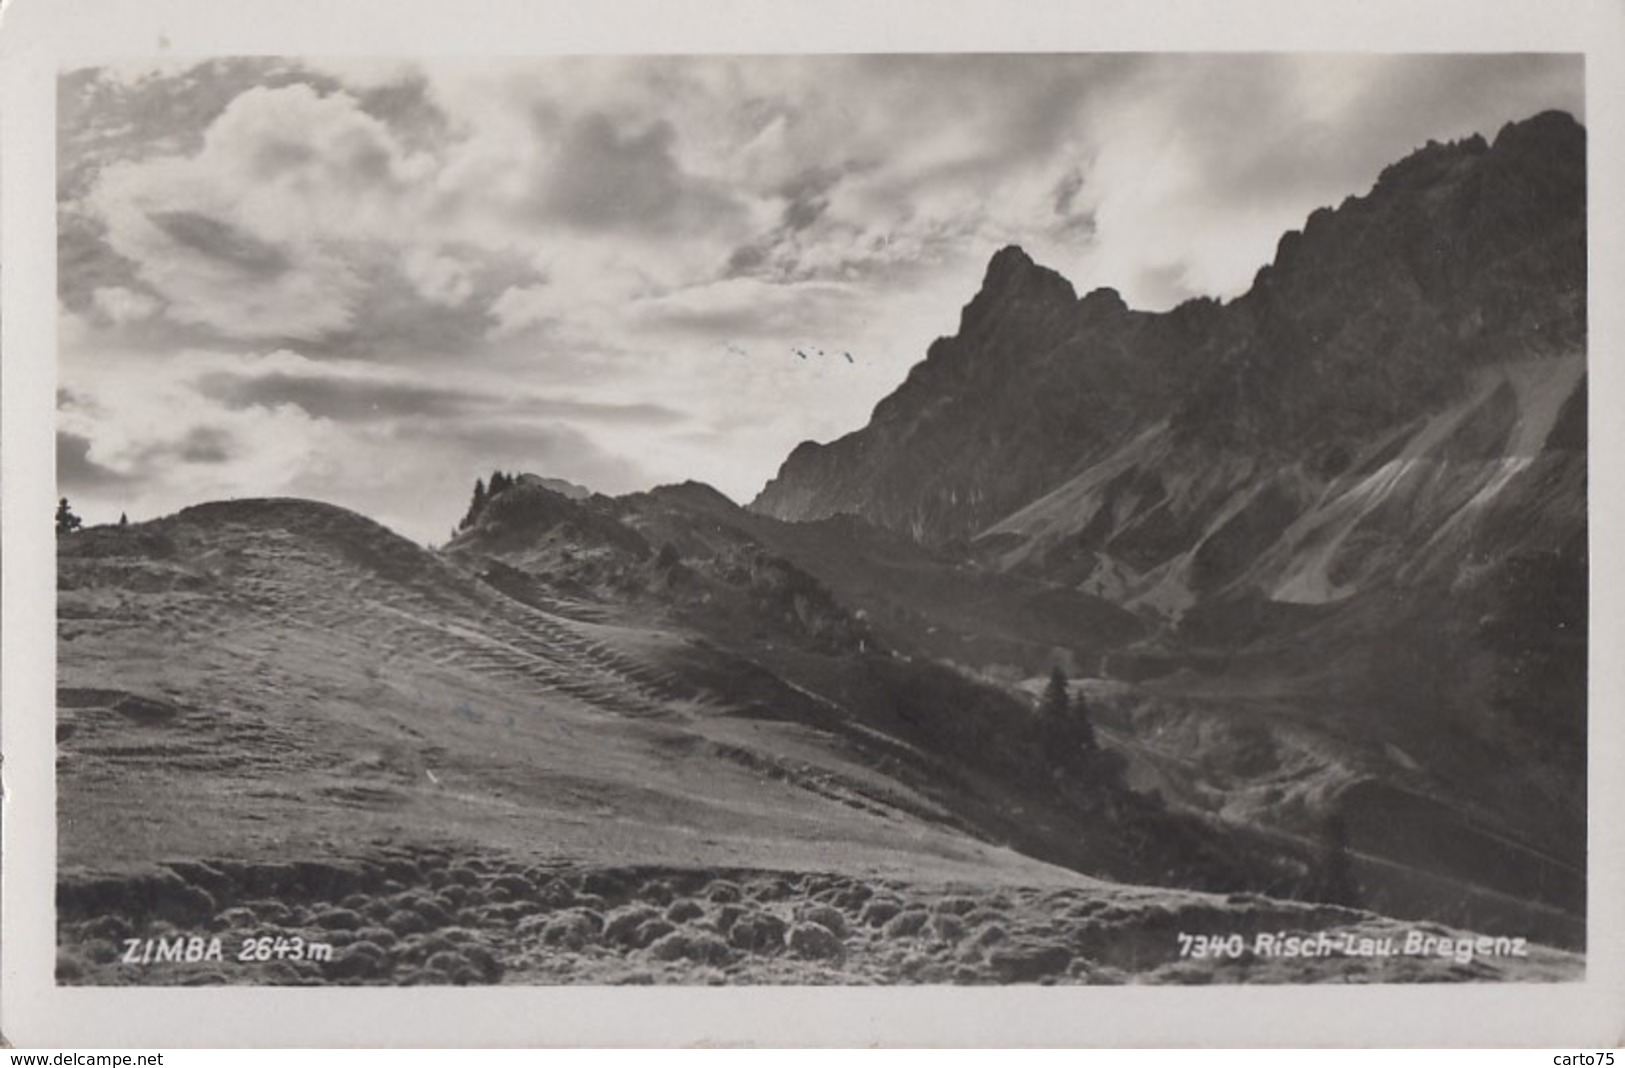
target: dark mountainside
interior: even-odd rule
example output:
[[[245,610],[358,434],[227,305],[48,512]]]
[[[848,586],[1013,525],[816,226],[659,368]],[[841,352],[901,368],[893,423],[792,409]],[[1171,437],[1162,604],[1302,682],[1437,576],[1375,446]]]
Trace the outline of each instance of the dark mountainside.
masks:
[[[1176,933],[1452,934],[1445,925],[1575,950],[1584,946],[1586,509],[1584,132],[1566,116],[1542,115],[1482,140],[1427,148],[1387,170],[1372,193],[1311,217],[1241,299],[1139,314],[1106,289],[1086,296],[1015,248],[997,253],[956,337],[939,341],[864,429],[828,446],[801,445],[749,510],[697,482],[612,499],[539,475],[492,473],[444,549],[430,552],[343,508],[292,499],[218,501],[145,523],[67,533],[58,538],[59,978],[68,983],[1155,982],[1572,978],[1580,958],[1543,947],[1527,958],[1180,959]],[[122,939],[186,931],[292,934],[333,947],[333,960],[163,971],[119,965]]]
[[[1136,773],[1178,801],[1252,821],[1304,829],[1333,809],[1345,812],[1352,844],[1382,864],[1399,857],[1575,915],[1583,908],[1586,571],[1585,131],[1565,114],[1549,113],[1504,128],[1495,139],[1429,146],[1387,169],[1369,194],[1312,214],[1302,232],[1288,233],[1248,294],[1224,305],[1198,299],[1164,314],[1132,312],[1108,289],[1077,299],[1069,283],[1012,247],[997,254],[955,337],[940,340],[863,429],[828,445],[800,445],[751,508],[795,523],[848,513],[921,543],[923,551],[974,558],[984,570],[1104,599],[1133,613],[1144,628],[1112,635],[1090,625],[1053,648],[964,648],[956,660],[1034,674],[1057,660],[1132,692],[1122,703],[1143,749]]]
[[[1428,147],[1386,170],[1371,193],[1313,213],[1302,232],[1288,233],[1247,294],[1226,305],[1199,298],[1166,313],[1131,312],[1110,288],[1077,298],[1071,284],[1012,246],[992,258],[982,290],[964,310],[958,335],[937,341],[901,387],[877,406],[869,426],[826,446],[803,443],[751,507],[779,518],[804,521],[847,511],[929,543],[972,538],[1164,422],[1175,445],[1231,450],[1259,460],[1300,464],[1323,481],[1341,472],[1372,438],[1463,394],[1472,370],[1503,360],[1583,352],[1585,332],[1585,182],[1583,129],[1565,114],[1548,113],[1505,128],[1490,148],[1480,139]]]

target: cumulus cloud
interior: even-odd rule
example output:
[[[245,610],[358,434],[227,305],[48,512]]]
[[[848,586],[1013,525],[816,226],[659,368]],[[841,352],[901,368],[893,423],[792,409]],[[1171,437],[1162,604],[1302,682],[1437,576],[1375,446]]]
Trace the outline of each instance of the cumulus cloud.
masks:
[[[684,413],[653,401],[631,402],[536,390],[454,372],[392,368],[368,361],[308,357],[295,351],[237,352],[191,349],[154,360],[106,350],[107,334],[82,325],[61,364],[74,385],[58,392],[58,479],[63,491],[90,506],[81,513],[94,520],[118,514],[152,515],[213,496],[311,495],[361,508],[426,541],[436,536],[474,473],[498,464],[514,467],[546,466],[557,474],[608,490],[634,489],[648,478],[638,463],[602,446],[595,428],[629,431],[634,444],[686,421]],[[439,493],[439,506],[405,508],[402,500],[428,491]]]
[[[208,366],[217,356],[190,352],[159,366],[136,361],[83,361],[65,357],[64,368],[76,383],[58,399],[59,463],[66,454],[71,463],[58,474],[65,488],[94,491],[112,485],[133,493],[158,482],[222,492],[235,482],[276,487],[293,475],[310,456],[332,444],[320,424],[294,405],[282,405],[228,413],[199,390],[191,369]]]
[[[338,91],[324,95],[307,84],[251,89],[236,97],[208,127],[194,155],[156,155],[107,165],[88,196],[88,209],[103,226],[110,251],[132,264],[142,281],[167,301],[167,314],[179,322],[207,327],[223,337],[316,339],[350,328],[366,287],[368,264],[379,255],[378,244],[393,244],[427,197],[433,163],[425,156],[406,152],[383,123],[363,111],[353,96]],[[421,250],[407,265],[438,300],[454,299],[465,282],[451,261]]]
[[[640,234],[675,234],[688,230],[706,230],[737,217],[739,210],[722,188],[684,173],[671,152],[677,134],[672,124],[660,121],[639,132],[619,130],[607,116],[592,112],[573,123],[565,135],[540,190],[539,208],[545,215],[584,229],[630,230]]]
[[[162,304],[155,298],[122,286],[106,286],[97,288],[93,291],[92,300],[96,310],[114,323],[121,324],[148,319],[158,311]]]
[[[128,476],[98,463],[90,457],[91,442],[88,437],[68,431],[58,430],[56,434],[56,464],[58,485],[66,492],[75,494],[83,490],[94,491],[123,485],[129,480]]]
[[[1089,121],[1090,160],[1075,204],[1091,212],[1093,238],[1081,248],[1056,248],[1050,259],[1086,288],[1113,284],[1138,307],[1164,308],[1191,295],[1234,296],[1244,291],[1285,230],[1299,227],[1311,211],[1366,191],[1384,166],[1428,141],[1465,137],[1554,106],[1580,114],[1583,101],[1580,65],[1570,57],[1467,56],[1274,55],[1154,57],[1103,94]]]
[[[403,262],[405,275],[410,279],[424,298],[436,304],[455,306],[466,302],[474,292],[474,282],[470,265],[456,258],[426,249],[410,249]]]

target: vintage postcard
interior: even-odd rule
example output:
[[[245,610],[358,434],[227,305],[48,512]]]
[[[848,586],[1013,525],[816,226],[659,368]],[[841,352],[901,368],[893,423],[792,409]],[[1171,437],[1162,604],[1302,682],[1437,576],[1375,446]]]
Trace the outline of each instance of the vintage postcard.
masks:
[[[1617,265],[1618,13],[1497,5],[1474,27],[1328,6],[1319,28],[1271,31],[1263,2],[1238,24],[1168,6],[898,5],[889,14],[694,5],[470,11],[293,5],[287,25],[255,29],[244,5],[11,12],[5,33],[5,1029],[158,1043],[1163,1042],[1516,1042],[1619,1035],[1619,924],[1617,687],[1608,688],[1608,429],[1587,417],[1621,337],[1605,278]],[[461,1032],[424,1005],[493,1021]]]

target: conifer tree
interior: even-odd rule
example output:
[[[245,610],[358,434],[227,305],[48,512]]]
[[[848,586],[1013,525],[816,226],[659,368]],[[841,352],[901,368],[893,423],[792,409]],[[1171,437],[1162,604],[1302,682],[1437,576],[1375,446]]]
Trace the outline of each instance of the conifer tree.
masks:
[[[1065,675],[1059,667],[1054,667],[1052,671],[1044,693],[1040,700],[1038,714],[1041,721],[1047,725],[1063,723],[1068,717],[1069,701],[1068,683]]]
[[[82,525],[82,519],[73,513],[68,499],[64,496],[60,501],[55,515],[56,529],[58,535],[76,532]]]
[[[1057,666],[1053,670],[1037,708],[1037,737],[1044,749],[1044,760],[1053,767],[1064,768],[1071,764],[1074,747],[1071,742],[1069,689],[1065,674]]]
[[[459,525],[458,530],[466,530],[474,524],[483,510],[488,499],[486,487],[483,479],[477,478],[471,502],[468,510]]]
[[[1073,698],[1070,706],[1068,719],[1072,735],[1082,748],[1092,752],[1100,748],[1084,694],[1080,693]]]

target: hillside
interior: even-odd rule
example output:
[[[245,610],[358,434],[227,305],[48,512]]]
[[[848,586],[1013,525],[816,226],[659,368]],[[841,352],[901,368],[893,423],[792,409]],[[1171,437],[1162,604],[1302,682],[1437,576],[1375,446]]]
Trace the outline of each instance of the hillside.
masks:
[[[939,340],[865,427],[827,445],[798,446],[751,509],[797,525],[855,516],[982,573],[1111,603],[1136,623],[1105,631],[1086,616],[1047,649],[964,647],[952,658],[980,670],[1040,674],[1052,663],[1084,676],[1132,760],[1131,780],[1191,810],[1304,835],[1334,813],[1347,822],[1374,899],[1393,909],[1420,892],[1407,868],[1418,862],[1452,885],[1422,894],[1435,906],[1484,894],[1527,900],[1573,939],[1582,926],[1585,838],[1586,483],[1585,135],[1569,116],[1550,112],[1506,127],[1493,139],[1429,145],[1387,169],[1370,192],[1311,215],[1301,232],[1288,233],[1247,294],[1225,304],[1199,299],[1162,314],[1132,311],[1109,289],[1085,295],[1014,247],[996,254],[954,337]]]
[[[514,596],[466,567],[467,548],[438,557],[351,513],[306,501],[224,501],[130,528],[96,528],[62,539],[59,576],[60,979],[64,982],[161,984],[232,982],[988,982],[1246,979],[1566,977],[1577,958],[1538,947],[1526,958],[1397,955],[1392,959],[1182,961],[1174,933],[1192,927],[1219,933],[1283,930],[1405,939],[1411,927],[1343,907],[1122,885],[1030,858],[991,838],[985,816],[1001,789],[985,782],[983,803],[948,806],[932,772],[946,764],[872,728],[807,718],[791,703],[763,711],[784,686],[732,701],[716,687],[717,656],[692,628],[608,597]],[[240,940],[267,934],[327,946],[331,960],[124,964],[123,941],[186,935]]]

